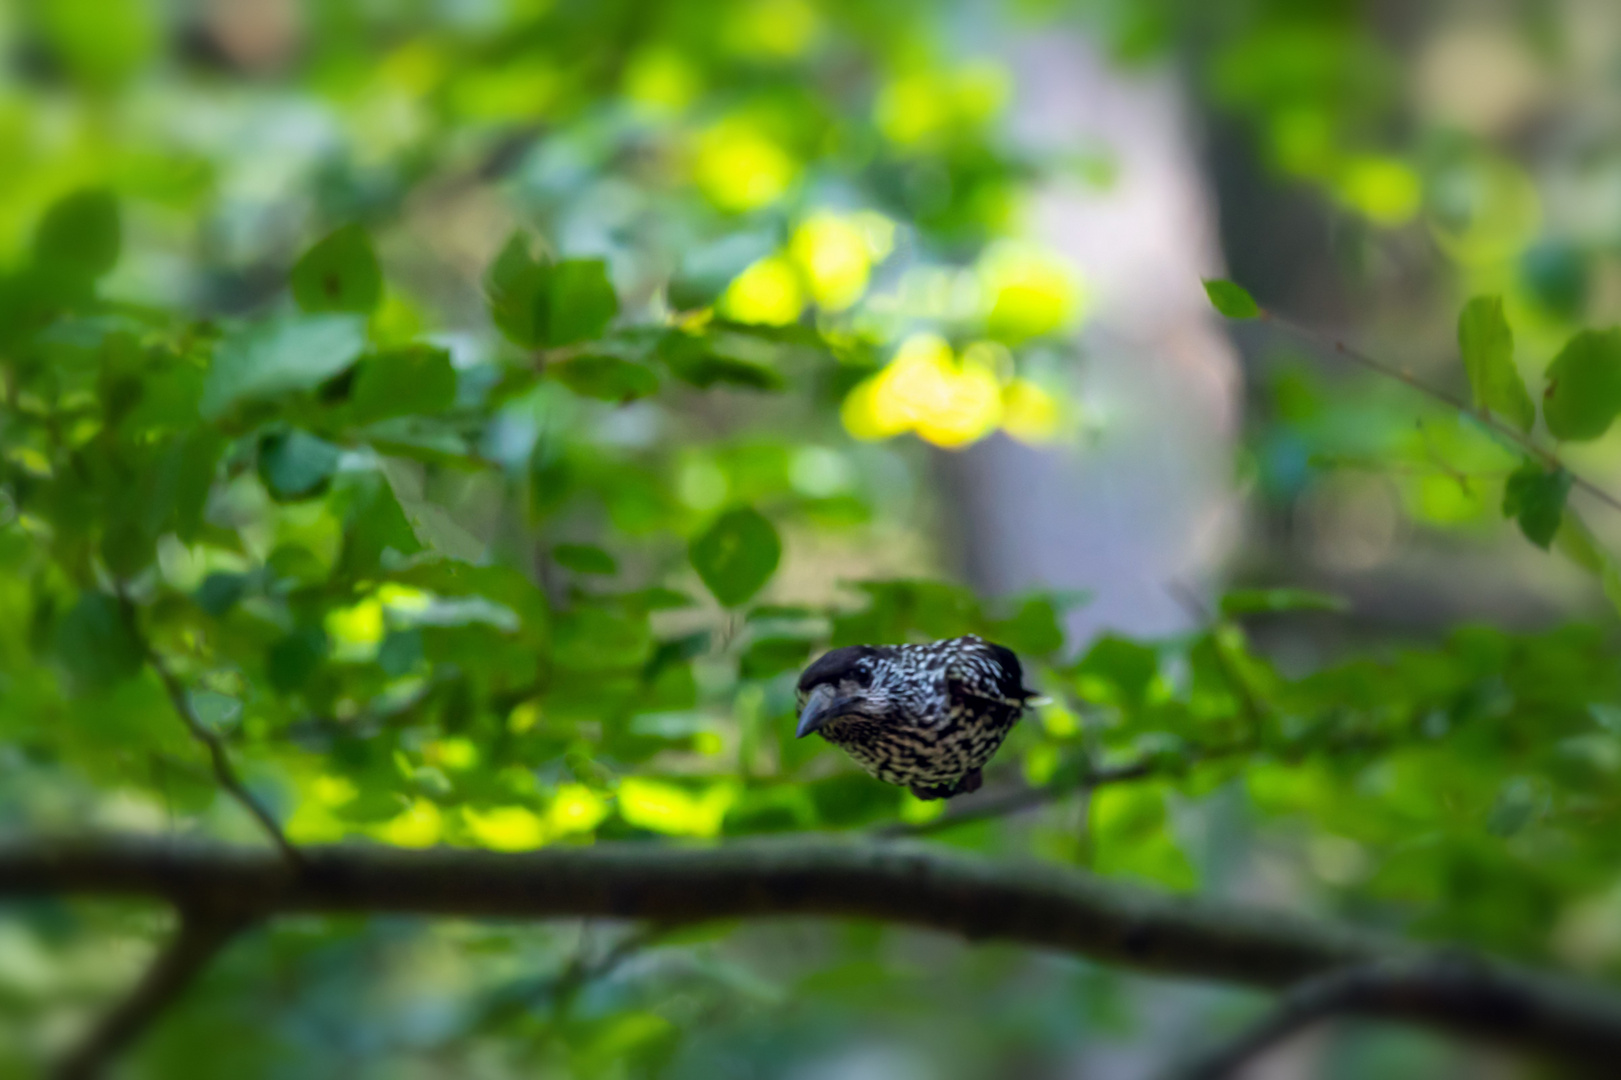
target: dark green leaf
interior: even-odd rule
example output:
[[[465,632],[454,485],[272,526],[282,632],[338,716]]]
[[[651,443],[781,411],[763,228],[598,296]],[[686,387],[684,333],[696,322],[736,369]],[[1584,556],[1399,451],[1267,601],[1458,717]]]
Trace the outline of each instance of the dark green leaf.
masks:
[[[761,365],[717,354],[705,339],[684,334],[671,334],[659,344],[658,354],[677,378],[693,386],[706,389],[718,384],[724,384],[764,391],[780,391],[785,384],[778,373]]]
[[[659,385],[658,377],[652,370],[640,364],[605,355],[583,355],[553,366],[549,369],[552,374],[577,394],[603,400],[620,402],[648,396],[656,392]]]
[[[141,645],[122,616],[116,598],[97,592],[84,593],[58,625],[56,636],[57,654],[77,688],[89,691],[104,689],[138,674],[144,661]]]
[[[992,635],[996,640],[1017,652],[1035,656],[1043,656],[1054,653],[1063,648],[1065,637],[1058,610],[1049,597],[1037,595],[1025,598],[1011,618],[994,621],[991,628]]]
[[[618,311],[618,298],[608,277],[606,262],[600,259],[573,259],[561,261],[551,268],[548,281],[544,322],[544,343],[551,346],[566,345],[599,338]]]
[[[294,631],[273,644],[267,653],[267,675],[271,686],[280,693],[289,693],[302,688],[324,659],[327,645],[325,635],[319,628],[305,627]]]
[[[493,320],[500,331],[513,343],[525,348],[537,348],[543,344],[542,303],[545,297],[549,267],[530,255],[531,240],[519,231],[511,236],[484,277],[487,302]]]
[[[551,557],[560,565],[578,573],[602,575],[614,575],[618,569],[616,561],[608,552],[596,545],[572,543],[565,543],[554,546]]]
[[[1494,411],[1516,425],[1522,431],[1529,431],[1535,422],[1535,408],[1513,359],[1513,334],[1505,317],[1501,296],[1481,296],[1470,300],[1460,315],[1458,332],[1461,354],[1468,375],[1475,407]]]
[[[1223,616],[1232,617],[1256,614],[1296,611],[1344,611],[1349,606],[1344,599],[1333,595],[1295,588],[1278,588],[1274,589],[1241,589],[1229,591],[1221,599],[1220,608]]]
[[[777,567],[781,553],[781,545],[775,529],[767,519],[753,509],[739,508],[723,514],[706,532],[694,539],[689,548],[690,560],[702,580],[719,602],[726,607],[735,607],[745,602],[763,587]]]
[[[336,312],[369,313],[376,308],[382,294],[382,277],[380,267],[369,237],[364,229],[354,223],[337,229],[310,248],[293,267],[290,277],[293,294],[300,308],[309,313]]]
[[[1209,300],[1219,313],[1229,318],[1243,320],[1253,319],[1260,316],[1261,310],[1247,290],[1232,281],[1223,279],[1206,279],[1203,284]]]
[[[245,575],[225,572],[214,572],[207,576],[194,594],[195,601],[204,612],[217,618],[227,614],[247,591],[247,579]]]
[[[339,447],[300,430],[269,434],[261,440],[258,459],[259,473],[273,497],[283,500],[304,498],[321,492],[336,470],[342,452]]]
[[[1565,501],[1572,483],[1572,476],[1562,468],[1546,470],[1537,462],[1528,459],[1508,479],[1505,485],[1502,511],[1505,517],[1516,518],[1524,535],[1533,543],[1546,550],[1559,530],[1563,516]]]
[[[36,264],[56,271],[86,278],[100,277],[112,269],[118,261],[121,245],[121,232],[119,208],[115,197],[106,190],[95,189],[76,192],[61,199],[48,209],[35,235],[34,256]]]
[[[385,673],[393,677],[399,677],[413,672],[424,656],[422,633],[419,628],[402,629],[389,632],[379,647],[377,663]]]
[[[364,424],[397,416],[435,414],[448,410],[456,401],[457,377],[447,350],[427,345],[413,345],[367,357],[357,368],[349,402],[354,422]]]
[[[1543,410],[1549,432],[1557,439],[1579,441],[1595,439],[1606,432],[1621,409],[1621,327],[1601,331],[1585,330],[1573,336],[1547,368]]]
[[[204,387],[201,410],[206,419],[217,419],[237,403],[311,388],[349,368],[365,346],[365,324],[359,316],[330,314],[297,318],[286,318],[245,327],[231,334],[218,345]]]
[[[761,638],[753,641],[740,659],[740,675],[747,679],[768,679],[784,671],[795,670],[801,666],[808,657],[812,644],[808,639],[778,636]]]

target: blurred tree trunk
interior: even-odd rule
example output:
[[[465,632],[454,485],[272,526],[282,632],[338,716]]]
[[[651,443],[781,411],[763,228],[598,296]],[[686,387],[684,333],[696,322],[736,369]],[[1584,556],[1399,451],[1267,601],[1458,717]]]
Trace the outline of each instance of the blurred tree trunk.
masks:
[[[1109,158],[1113,179],[1105,188],[1060,175],[1040,189],[1030,205],[1023,232],[1074,262],[1084,276],[1085,318],[1078,335],[1086,359],[1072,374],[1074,393],[1085,412],[1089,435],[1075,442],[1034,448],[999,435],[941,460],[965,569],[975,586],[994,595],[1035,588],[1086,589],[1094,600],[1071,617],[1071,630],[1083,639],[1107,629],[1151,635],[1175,631],[1191,618],[1170,587],[1201,589],[1213,581],[1237,531],[1239,501],[1231,479],[1241,397],[1238,363],[1222,328],[1207,305],[1200,279],[1222,273],[1215,208],[1201,169],[1198,140],[1176,74],[1167,68],[1124,70],[1079,35],[1046,34],[1010,42],[1006,57],[1017,79],[1013,136],[1031,153],[1050,159],[1096,150]]]

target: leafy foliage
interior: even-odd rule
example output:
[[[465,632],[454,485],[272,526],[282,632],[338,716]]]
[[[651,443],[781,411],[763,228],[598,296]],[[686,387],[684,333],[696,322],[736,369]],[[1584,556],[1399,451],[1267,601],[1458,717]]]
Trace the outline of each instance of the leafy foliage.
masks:
[[[1586,523],[1621,394],[1621,335],[1579,327],[1590,251],[1539,247],[1520,269],[1493,264],[1497,203],[1434,214],[1427,234],[1466,266],[1456,360],[1430,402],[1320,377],[1292,355],[1258,360],[1255,426],[1242,463],[1262,510],[1342,555],[1409,532],[1438,543],[1447,565],[1502,538],[1484,526],[1498,512],[1588,573],[1595,603],[1532,628],[1380,622],[1359,573],[1306,573],[1263,550],[1190,629],[1154,639],[1072,633],[1083,596],[1040,591],[989,600],[946,578],[927,464],[912,439],[858,442],[841,411],[920,325],[940,333],[939,396],[970,402],[1017,437],[1016,403],[1053,404],[1075,359],[1063,274],[998,247],[1029,176],[1076,163],[1025,160],[1000,139],[1001,74],[938,55],[928,6],[808,4],[498,5],[472,13],[315,4],[302,52],[237,56],[208,20],[168,27],[148,4],[74,2],[19,16],[32,84],[4,123],[10,181],[0,282],[0,821],[24,830],[100,824],[257,838],[176,709],[158,664],[293,843],[452,844],[512,851],[614,838],[656,844],[782,833],[922,826],[943,809],[871,780],[817,741],[792,738],[795,672],[825,646],[978,633],[1015,648],[1046,698],[996,759],[991,787],[1041,787],[1052,805],[1023,818],[945,826],[939,838],[1194,892],[1287,870],[1287,902],[1546,962],[1580,961],[1614,976],[1621,679],[1599,593],[1621,602],[1612,534]],[[585,976],[610,932],[336,921],[291,923],[250,940],[140,1053],[144,1076],[319,1074],[333,1062],[420,1054],[495,1075],[712,1075],[747,1059],[763,1074],[812,1055],[820,1024],[909,1023],[897,1000],[977,1021],[919,1043],[1000,1038],[998,1063],[1125,1024],[1129,998],[1099,969],[1023,967],[997,952],[937,970],[896,962],[872,926],[832,932],[815,948],[663,938],[633,975]],[[1316,185],[1364,228],[1408,221],[1415,166],[1365,143],[1392,107],[1382,48],[1338,15],[1250,4],[1204,26],[1195,85],[1256,128],[1267,166]],[[116,982],[106,941],[155,938],[145,917],[45,903],[5,914],[2,969],[57,975],[0,979],[0,1074],[30,1067],[61,1018]],[[1139,58],[1171,43],[1180,24],[1156,4],[1087,4],[1119,50]],[[1447,142],[1425,195],[1519,189]],[[1371,512],[1335,517],[1325,490],[1351,472],[1377,474]],[[233,138],[198,113],[153,128],[168,94],[214,95]],[[1242,285],[1206,280],[1210,304],[1233,320],[1264,314]],[[76,133],[71,162],[42,152],[60,124]],[[1563,342],[1536,397],[1521,379]],[[1517,575],[1523,545],[1492,564],[1493,582]],[[936,299],[961,292],[984,302],[942,315]],[[1547,439],[1595,444],[1575,461]]]

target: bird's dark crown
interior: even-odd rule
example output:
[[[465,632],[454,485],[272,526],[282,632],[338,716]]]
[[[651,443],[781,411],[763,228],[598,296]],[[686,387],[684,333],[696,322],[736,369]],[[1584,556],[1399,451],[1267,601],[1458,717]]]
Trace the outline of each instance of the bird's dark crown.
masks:
[[[872,676],[872,663],[881,653],[881,648],[868,645],[859,645],[833,649],[826,653],[804,670],[799,679],[797,689],[803,694],[818,685],[851,681],[863,685],[869,684]]]

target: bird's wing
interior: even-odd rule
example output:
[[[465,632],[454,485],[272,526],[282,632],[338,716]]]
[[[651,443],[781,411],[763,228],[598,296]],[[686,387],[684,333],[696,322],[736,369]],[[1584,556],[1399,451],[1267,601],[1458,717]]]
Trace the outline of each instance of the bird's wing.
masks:
[[[1021,708],[1032,694],[1022,686],[1022,670],[1016,655],[1006,647],[980,641],[957,653],[946,666],[945,675],[948,690],[952,698],[969,697]]]

